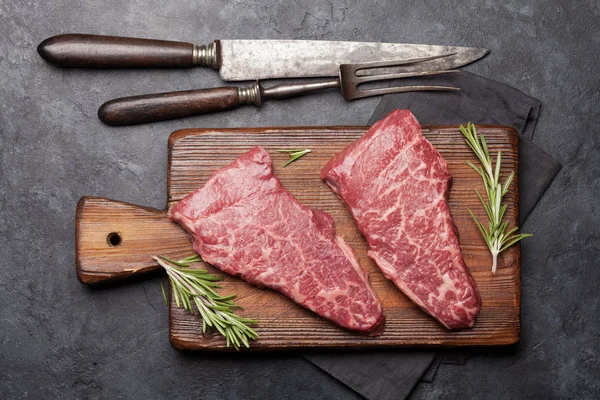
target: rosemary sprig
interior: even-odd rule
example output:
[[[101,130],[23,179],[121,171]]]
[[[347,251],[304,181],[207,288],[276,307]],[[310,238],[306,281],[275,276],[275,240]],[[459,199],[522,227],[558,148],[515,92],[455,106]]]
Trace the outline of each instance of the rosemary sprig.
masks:
[[[289,165],[289,164],[298,159],[306,154],[311,152],[311,150],[309,149],[283,149],[281,150],[277,150],[277,152],[284,153],[289,153],[289,155],[290,159],[282,166],[285,167]]]
[[[502,220],[508,205],[501,202],[508,191],[514,177],[514,170],[509,174],[502,186],[500,182],[501,151],[499,151],[495,161],[495,165],[490,155],[484,135],[478,136],[474,124],[469,122],[466,128],[461,125],[459,129],[464,136],[467,143],[481,162],[482,166],[477,166],[467,160],[467,164],[475,170],[482,177],[487,199],[487,203],[477,189],[477,195],[487,214],[489,221],[487,228],[478,220],[469,208],[469,212],[475,221],[492,255],[492,274],[496,273],[498,255],[504,250],[525,238],[533,236],[532,234],[517,234],[518,226],[508,230],[508,222]]]
[[[182,307],[194,315],[196,309],[202,318],[202,332],[205,333],[208,327],[213,327],[226,338],[226,347],[232,346],[238,351],[241,345],[249,348],[249,340],[255,340],[260,336],[247,324],[256,324],[255,320],[238,316],[232,310],[241,307],[232,302],[236,295],[222,296],[216,293],[214,289],[220,288],[217,282],[223,278],[199,269],[188,269],[189,263],[201,262],[202,258],[198,254],[176,262],[163,256],[159,257],[153,256],[160,266],[164,268],[170,280],[173,294],[177,307]],[[167,298],[165,290],[161,285],[163,296],[167,304]]]

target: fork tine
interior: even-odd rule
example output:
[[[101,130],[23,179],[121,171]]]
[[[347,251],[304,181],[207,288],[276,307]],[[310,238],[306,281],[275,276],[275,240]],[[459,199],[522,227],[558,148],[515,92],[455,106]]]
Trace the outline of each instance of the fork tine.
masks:
[[[399,87],[394,87],[374,89],[362,90],[357,90],[352,96],[349,100],[351,100],[368,97],[388,94],[395,93],[407,92],[416,91],[460,91],[460,88],[455,87],[451,86],[401,86]]]
[[[457,70],[442,70],[440,71],[423,71],[417,72],[397,73],[377,75],[373,75],[357,76],[354,78],[356,83],[358,84],[366,82],[385,80],[398,79],[412,77],[427,76],[443,74],[456,73],[461,71]]]
[[[361,84],[368,82],[396,79],[412,77],[427,76],[459,72],[459,70],[432,70],[413,72],[387,73],[357,76],[356,71],[363,69],[380,68],[415,63],[437,59],[455,54],[450,52],[450,54],[398,61],[387,62],[389,61],[354,64],[346,64],[340,65],[340,78],[339,80],[341,92],[344,98],[349,100],[392,93],[419,91],[431,91],[435,90],[450,91],[455,91],[461,89],[451,86],[398,86],[386,88],[374,89],[366,89],[362,90],[357,87]]]

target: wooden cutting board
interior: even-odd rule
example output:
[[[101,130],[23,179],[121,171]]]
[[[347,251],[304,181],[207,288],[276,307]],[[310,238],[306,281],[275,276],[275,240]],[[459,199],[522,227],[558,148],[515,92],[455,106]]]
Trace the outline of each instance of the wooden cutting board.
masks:
[[[275,291],[259,289],[227,275],[206,264],[200,266],[224,277],[221,294],[237,294],[237,303],[245,309],[238,313],[259,320],[255,327],[261,338],[253,343],[250,350],[316,348],[353,348],[399,346],[472,346],[505,345],[518,342],[520,323],[520,249],[518,243],[502,254],[496,275],[491,275],[491,257],[468,209],[485,221],[484,212],[475,194],[475,189],[484,190],[480,178],[464,161],[477,162],[456,126],[424,126],[422,131],[446,159],[453,177],[453,184],[449,199],[451,212],[458,229],[463,256],[477,283],[484,304],[473,328],[455,332],[449,331],[419,309],[390,282],[383,275],[367,255],[367,245],[343,204],[319,177],[320,170],[330,158],[366,132],[367,127],[314,127],[181,130],[173,133],[169,140],[168,202],[166,210],[157,210],[97,197],[85,197],[80,200],[77,210],[76,251],[77,274],[82,283],[92,284],[129,277],[158,269],[150,255],[166,255],[173,259],[180,259],[190,255],[193,251],[188,235],[166,217],[167,210],[189,193],[203,185],[215,170],[231,162],[255,145],[262,145],[273,158],[275,172],[284,186],[302,203],[312,208],[324,210],[334,218],[337,231],[355,251],[360,263],[369,273],[372,285],[382,302],[387,321],[384,333],[378,337],[366,337],[343,329],[299,306]],[[201,319],[175,307],[171,300],[170,313],[170,341],[178,349],[226,350],[223,338],[216,334],[201,335]],[[492,154],[502,151],[502,177],[518,169],[518,134],[511,128],[496,126],[478,126],[478,133],[484,134]],[[511,188],[505,198],[508,205],[506,218],[512,228],[518,222],[518,177],[516,176]],[[276,149],[311,148],[312,152],[283,169],[287,156]]]

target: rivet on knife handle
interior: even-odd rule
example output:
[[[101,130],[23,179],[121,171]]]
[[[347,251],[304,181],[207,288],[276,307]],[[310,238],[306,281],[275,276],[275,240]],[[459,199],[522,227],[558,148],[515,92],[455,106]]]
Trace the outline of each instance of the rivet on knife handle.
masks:
[[[233,109],[245,104],[262,105],[262,88],[258,82],[247,87],[224,87],[144,95],[120,98],[106,102],[98,110],[99,119],[109,125],[132,125],[185,117],[202,114]]]
[[[38,52],[43,59],[55,65],[67,67],[192,67],[197,65],[220,69],[220,46],[218,42],[199,46],[191,43],[150,39],[82,34],[64,34],[51,37],[43,41],[38,47]]]

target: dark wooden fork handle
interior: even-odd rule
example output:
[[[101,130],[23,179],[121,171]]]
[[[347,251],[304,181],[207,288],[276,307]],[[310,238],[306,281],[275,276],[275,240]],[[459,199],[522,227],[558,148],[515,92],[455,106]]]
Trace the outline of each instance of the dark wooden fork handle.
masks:
[[[258,83],[246,88],[225,87],[153,94],[121,98],[112,100],[105,103],[99,108],[98,115],[101,121],[109,125],[131,125],[192,116],[202,114],[233,109],[243,104],[261,104],[260,87]]]
[[[207,46],[197,46],[192,43],[138,38],[81,34],[62,34],[45,39],[37,48],[38,52],[43,59],[55,65],[66,67],[192,67],[196,65],[206,65],[218,69],[217,50],[215,43]],[[207,51],[208,47],[212,51]]]

